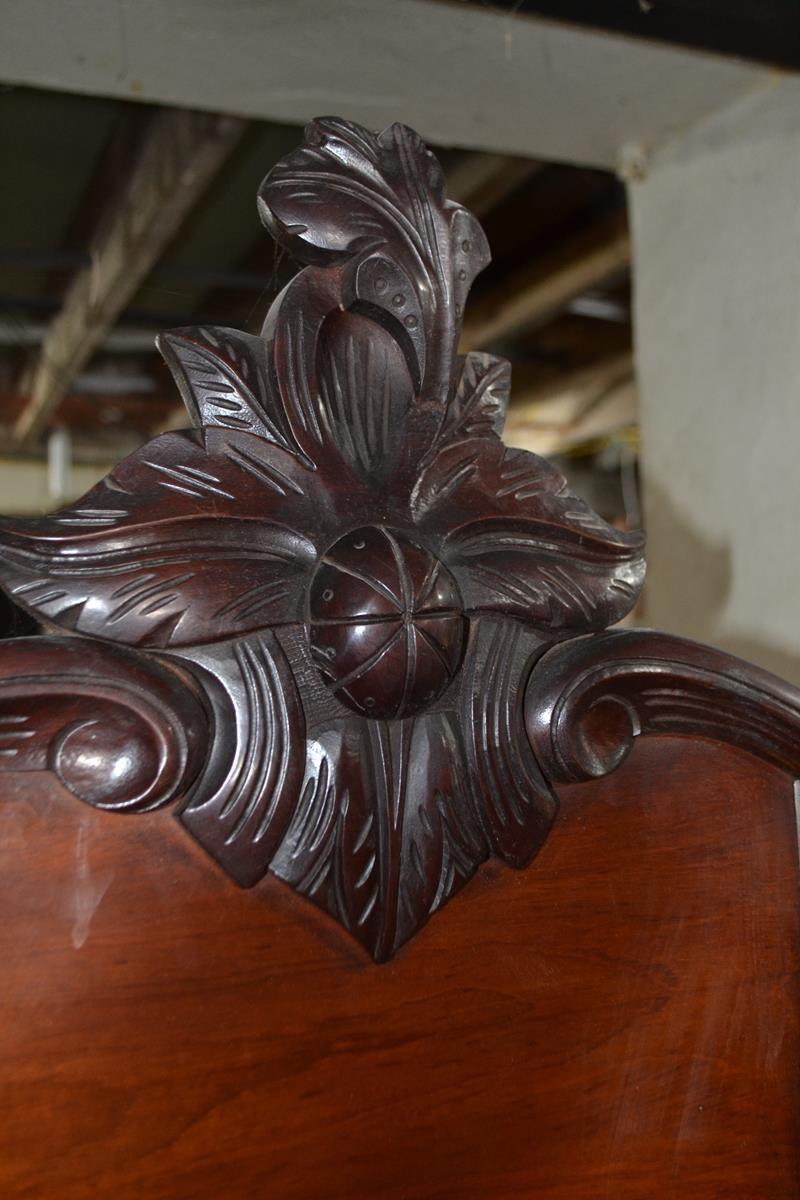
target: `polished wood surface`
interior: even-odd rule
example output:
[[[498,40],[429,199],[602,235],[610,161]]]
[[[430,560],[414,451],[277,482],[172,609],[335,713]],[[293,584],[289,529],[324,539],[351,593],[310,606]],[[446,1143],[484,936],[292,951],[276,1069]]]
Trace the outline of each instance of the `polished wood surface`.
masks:
[[[267,1197],[271,1200],[484,1200],[488,1198],[788,1200],[798,1195],[798,865],[792,789],[788,776],[740,751],[683,739],[649,738],[611,777],[560,789],[563,808],[533,867],[519,873],[494,863],[388,965],[375,966],[338,925],[271,877],[247,892],[216,871],[164,810],[142,820],[85,807],[44,777],[6,775],[0,843],[0,1196],[137,1199]]]

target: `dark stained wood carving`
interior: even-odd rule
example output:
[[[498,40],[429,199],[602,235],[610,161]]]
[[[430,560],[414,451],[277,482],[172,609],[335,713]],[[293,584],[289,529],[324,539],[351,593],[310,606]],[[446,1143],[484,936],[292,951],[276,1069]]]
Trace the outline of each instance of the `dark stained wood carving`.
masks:
[[[25,637],[4,642],[0,654],[0,768],[15,771],[51,770],[75,796],[99,808],[123,812],[142,812],[157,808],[183,793],[203,762],[206,721],[202,702],[191,680],[132,650],[91,639]]]
[[[525,698],[525,726],[537,757],[551,782],[575,782],[600,777],[616,769],[628,755],[637,736],[673,734],[705,738],[739,747],[795,775],[800,774],[800,690],[768,672],[714,648],[652,630],[610,632],[590,639],[580,639],[549,651],[532,671]]]
[[[77,504],[42,519],[0,519],[0,580],[19,620],[37,623],[44,636],[5,642],[0,655],[0,767],[48,767],[89,804],[137,811],[175,799],[181,822],[237,883],[251,887],[269,871],[334,916],[377,960],[386,960],[493,855],[518,868],[529,863],[547,835],[557,808],[550,778],[575,778],[573,763],[603,761],[605,742],[592,744],[581,694],[574,715],[579,746],[562,727],[561,693],[585,656],[640,642],[579,641],[575,653],[533,666],[555,643],[604,630],[632,608],[644,579],[643,536],[612,529],[567,489],[559,471],[532,454],[506,448],[500,438],[508,398],[509,366],[489,355],[456,353],[462,314],[471,281],[489,260],[485,238],[473,216],[445,198],[442,169],[414,132],[397,124],[378,135],[331,117],[310,124],[303,145],[272,169],[259,191],[259,211],[268,230],[303,267],[271,307],[259,337],[224,328],[187,328],[163,335],[159,344],[188,409],[193,429],[160,436],[129,457]],[[648,726],[649,701],[622,671],[624,719]],[[711,730],[711,715],[692,725],[688,689],[672,724]]]

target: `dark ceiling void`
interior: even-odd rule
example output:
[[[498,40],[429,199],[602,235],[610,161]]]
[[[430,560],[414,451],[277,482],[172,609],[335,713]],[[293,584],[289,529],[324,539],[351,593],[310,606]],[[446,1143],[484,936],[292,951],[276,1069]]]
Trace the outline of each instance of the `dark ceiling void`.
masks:
[[[510,0],[506,2],[487,0],[481,6],[582,25],[591,28],[768,64],[791,70],[800,70],[800,0]]]

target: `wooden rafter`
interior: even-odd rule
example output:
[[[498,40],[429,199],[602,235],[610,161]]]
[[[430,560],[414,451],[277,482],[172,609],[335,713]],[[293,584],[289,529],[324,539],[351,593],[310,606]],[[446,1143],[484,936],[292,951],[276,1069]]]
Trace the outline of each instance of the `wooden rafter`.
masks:
[[[525,182],[543,168],[536,160],[509,155],[484,153],[471,153],[463,157],[448,173],[447,189],[448,197],[464,205],[477,216],[482,218]]]
[[[43,432],[78,371],[84,366],[164,250],[238,140],[247,123],[237,118],[177,109],[160,112],[137,157],[123,193],[112,198],[92,246],[90,264],[78,271],[33,363],[24,391],[30,396],[12,431],[17,444],[31,443]]]
[[[515,396],[509,410],[504,436],[509,443],[546,455],[562,453],[571,445],[607,436],[622,427],[636,422],[637,401],[633,356],[628,350],[605,358],[536,387],[525,389]]]
[[[518,390],[514,395],[510,412],[518,416],[526,413],[530,418],[556,401],[567,400],[581,410],[592,403],[610,388],[630,378],[634,372],[634,362],[632,352],[628,350],[619,353],[605,356],[592,364],[570,371],[544,383]]]
[[[576,297],[626,270],[631,261],[631,244],[625,223],[616,218],[581,234],[548,259],[521,270],[483,298],[468,314],[463,331],[462,344],[464,349],[484,348],[542,323],[561,311]]]

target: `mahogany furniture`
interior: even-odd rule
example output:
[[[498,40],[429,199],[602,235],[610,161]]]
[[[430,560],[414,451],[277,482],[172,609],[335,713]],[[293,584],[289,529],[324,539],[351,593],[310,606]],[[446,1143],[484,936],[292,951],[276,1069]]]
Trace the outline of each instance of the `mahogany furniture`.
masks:
[[[0,520],[0,564],[8,637],[0,645],[0,1015],[0,1195],[24,1197],[507,1198],[798,1197],[798,862],[791,779],[800,772],[800,693],[770,674],[709,648],[650,631],[603,632],[633,607],[644,577],[643,536],[612,529],[575,496],[548,463],[501,443],[509,369],[488,354],[457,355],[461,317],[471,280],[489,259],[476,219],[446,198],[440,166],[412,131],[395,125],[379,135],[330,117],[310,124],[303,145],[269,172],[258,197],[263,223],[303,267],[271,307],[260,338],[223,328],[183,328],[160,339],[194,428],[154,439],[76,504],[46,518]]]

